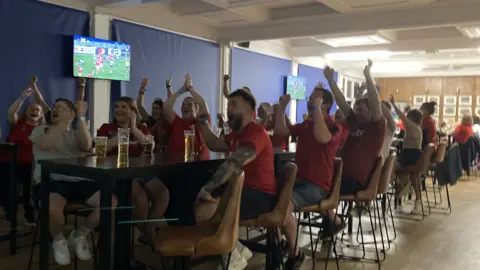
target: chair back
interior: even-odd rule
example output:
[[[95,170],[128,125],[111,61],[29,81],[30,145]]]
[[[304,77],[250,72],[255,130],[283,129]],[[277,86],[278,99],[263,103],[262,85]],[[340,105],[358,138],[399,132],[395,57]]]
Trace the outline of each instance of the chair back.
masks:
[[[278,200],[275,207],[271,212],[263,214],[257,218],[256,222],[258,226],[267,227],[280,227],[284,225],[286,221],[287,215],[288,206],[291,201],[293,189],[295,182],[296,178],[297,168],[296,164],[290,162],[286,162],[282,167],[277,182],[279,189],[278,195]]]
[[[432,159],[432,163],[439,163],[443,162],[443,161],[445,157],[447,145],[445,142],[441,142],[438,148],[436,153]]]
[[[211,220],[218,220],[220,223],[215,235],[201,239],[197,242],[196,247],[197,250],[207,251],[210,255],[226,254],[233,250],[238,239],[239,227],[240,200],[243,187],[244,177],[244,171],[237,178],[230,179],[226,189],[220,200],[219,206]],[[205,254],[206,257],[209,254]]]
[[[332,182],[332,187],[331,192],[329,198],[320,202],[320,207],[323,211],[336,209],[338,205],[340,197],[340,192],[342,175],[343,167],[343,161],[342,159],[337,157],[334,161],[334,172]]]
[[[386,159],[383,164],[382,169],[378,186],[377,194],[385,194],[388,190],[389,185],[391,181],[395,164],[396,160],[396,153],[394,152],[390,152],[390,154]]]
[[[371,175],[370,180],[366,189],[357,192],[356,199],[358,201],[370,201],[374,199],[377,193],[378,185],[380,178],[380,177],[382,170],[382,157],[380,156],[378,157],[377,157],[373,171]]]
[[[423,173],[427,171],[430,165],[432,157],[434,145],[431,143],[427,145],[426,145],[423,150],[418,161],[413,165],[409,167],[407,167],[407,170],[412,173]]]

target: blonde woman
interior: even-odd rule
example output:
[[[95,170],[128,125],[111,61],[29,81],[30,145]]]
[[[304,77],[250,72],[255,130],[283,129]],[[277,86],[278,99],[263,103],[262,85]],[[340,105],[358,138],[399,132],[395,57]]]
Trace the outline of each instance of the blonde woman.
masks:
[[[455,129],[454,134],[454,138],[455,142],[457,142],[463,144],[467,142],[473,135],[473,117],[470,115],[464,115],[462,118],[461,122]]]

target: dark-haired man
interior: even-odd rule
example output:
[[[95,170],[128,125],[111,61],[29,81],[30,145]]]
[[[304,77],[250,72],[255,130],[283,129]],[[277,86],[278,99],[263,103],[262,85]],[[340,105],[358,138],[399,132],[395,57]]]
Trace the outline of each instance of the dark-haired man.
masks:
[[[331,93],[319,85],[313,91],[308,101],[308,117],[304,122],[288,127],[285,121],[285,109],[290,100],[290,96],[286,95],[280,98],[275,121],[275,134],[285,136],[289,135],[298,136],[298,140],[296,153],[297,177],[288,211],[290,213],[308,206],[317,205],[320,201],[328,198],[330,192],[334,169],[334,164],[335,156],[341,140],[341,127],[334,122],[329,113],[333,103],[333,97]],[[287,261],[287,269],[299,269],[304,260],[305,256],[298,248],[293,245],[297,237],[296,232],[297,223],[293,215],[289,214],[287,218],[285,233],[289,244],[290,255]],[[340,218],[336,217],[333,211],[328,212],[329,219],[334,220],[336,225],[332,230],[324,231],[325,235],[339,232],[345,226]],[[326,222],[323,224],[330,224]]]
[[[386,130],[386,121],[382,114],[380,99],[376,88],[370,73],[372,62],[369,60],[367,65],[364,70],[364,74],[366,79],[367,93],[367,98],[358,99],[355,103],[353,109],[349,106],[343,94],[336,84],[334,77],[335,70],[327,66],[323,72],[328,81],[331,89],[339,108],[345,117],[347,125],[350,131],[349,135],[342,149],[343,168],[341,190],[341,194],[354,194],[361,190],[365,189],[368,183],[370,174],[375,164],[377,157],[381,155],[380,151],[382,147]]]
[[[97,227],[99,220],[99,211],[100,197],[97,184],[87,179],[56,174],[51,174],[50,197],[49,222],[50,232],[54,239],[53,241],[54,259],[57,264],[66,265],[72,263],[68,245],[73,246],[77,257],[82,260],[91,260],[91,255],[86,238],[89,232]],[[30,138],[32,142],[35,161],[49,159],[71,158],[84,156],[91,153],[92,145],[92,139],[88,130],[85,118],[87,107],[86,103],[78,100],[76,106],[68,99],[57,99],[51,114],[52,126],[38,126],[32,132]],[[63,231],[65,223],[64,208],[68,202],[79,203],[86,203],[96,209],[87,217],[86,227],[73,231],[67,241],[64,236]],[[34,180],[39,184],[41,177],[41,165],[35,163]],[[71,129],[72,121],[76,118],[78,122],[76,130]],[[116,206],[116,200],[112,197],[112,206]],[[38,190],[38,184],[35,189]]]
[[[247,91],[239,89],[229,95],[227,113],[229,126],[233,130],[230,134],[219,137],[212,131],[207,121],[209,113],[207,106],[201,106],[198,118],[201,125],[201,130],[208,148],[213,151],[222,152],[232,151],[232,153],[222,165],[217,170],[210,181],[203,187],[197,197],[196,210],[196,217],[197,221],[207,220],[213,215],[218,205],[218,198],[221,194],[221,186],[232,177],[240,176],[242,169],[245,173],[244,185],[241,199],[240,216],[241,220],[253,219],[273,209],[277,200],[277,193],[276,180],[274,175],[273,152],[271,141],[265,129],[253,121],[253,116],[256,106],[255,98]],[[252,256],[251,252],[238,243],[237,248],[232,252],[231,269],[242,269],[246,267],[248,259]]]

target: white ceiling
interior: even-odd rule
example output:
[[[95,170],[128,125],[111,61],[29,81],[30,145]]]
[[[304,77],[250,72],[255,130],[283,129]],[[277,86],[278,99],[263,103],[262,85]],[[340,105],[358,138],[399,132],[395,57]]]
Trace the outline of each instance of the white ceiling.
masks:
[[[325,59],[338,70],[357,76],[364,65],[366,57],[372,57],[378,64],[376,77],[404,76],[480,75],[480,0],[474,0],[169,0],[47,0],[51,2],[70,5],[89,2],[88,8],[95,7],[97,12],[106,13],[138,22],[219,41],[281,40],[288,48],[292,58],[314,57],[320,61],[327,54],[350,53],[348,58],[344,55],[335,55],[332,61],[332,55]],[[380,40],[380,44],[358,45],[343,47],[335,47],[330,45],[355,42],[359,38],[365,41]],[[351,37],[348,41],[327,39]]]

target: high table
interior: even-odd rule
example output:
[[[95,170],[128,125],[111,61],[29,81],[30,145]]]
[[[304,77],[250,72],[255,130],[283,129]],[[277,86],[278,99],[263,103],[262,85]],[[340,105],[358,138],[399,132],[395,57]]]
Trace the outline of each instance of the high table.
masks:
[[[128,164],[117,164],[117,156],[111,156],[100,162],[94,157],[70,159],[45,160],[40,161],[42,182],[41,195],[40,224],[40,270],[48,270],[49,260],[49,196],[50,174],[55,173],[70,176],[86,178],[97,182],[100,190],[100,206],[102,210],[100,216],[100,237],[98,263],[99,261],[99,269],[105,270],[110,269],[129,269],[131,254],[131,225],[125,224],[115,226],[115,239],[111,235],[112,226],[111,213],[111,198],[114,192],[117,196],[119,209],[115,210],[115,225],[120,221],[130,220],[132,215],[132,208],[124,208],[120,206],[128,206],[131,202],[131,191],[132,179],[155,176],[166,172],[173,173],[173,172],[194,175],[198,168],[210,168],[210,171],[214,171],[224,158],[224,154],[206,152],[195,156],[192,160],[186,161],[183,154],[160,153],[151,157],[131,157]],[[180,217],[180,223],[193,223],[189,218],[190,214],[188,212]],[[183,181],[184,177],[179,174],[178,181]],[[112,249],[112,240],[115,240],[114,253]],[[184,189],[189,192],[190,187],[186,185]],[[193,198],[194,201],[196,193]]]

